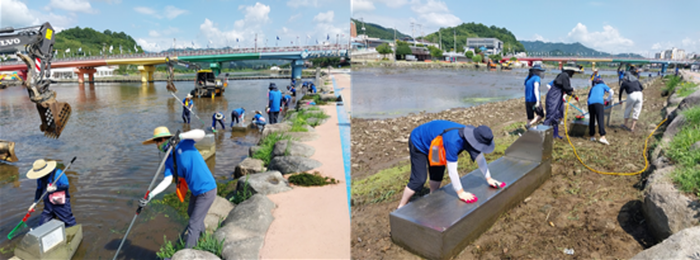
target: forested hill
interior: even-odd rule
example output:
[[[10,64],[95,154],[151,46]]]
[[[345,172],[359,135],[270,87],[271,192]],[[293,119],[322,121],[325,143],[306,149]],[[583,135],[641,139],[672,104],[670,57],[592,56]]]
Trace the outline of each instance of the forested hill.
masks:
[[[587,47],[578,42],[574,43],[556,43],[537,41],[520,41],[528,52],[536,52],[547,53],[548,56],[574,56],[597,57],[610,57],[612,54],[605,52],[601,52]],[[643,56],[632,53],[624,53],[613,55],[613,57],[620,57],[643,58]]]
[[[438,43],[441,35],[443,49],[446,50],[452,49],[455,45],[455,33],[456,35],[456,46],[458,52],[463,52],[467,38],[497,38],[504,43],[503,50],[505,53],[525,51],[525,47],[521,44],[511,32],[505,28],[501,28],[494,26],[489,27],[480,23],[477,24],[472,22],[473,23],[464,23],[455,27],[440,28],[438,32],[432,33],[426,36],[425,39],[431,42]]]
[[[113,32],[109,30],[102,32],[97,31],[91,28],[84,28],[77,27],[65,30],[56,34],[54,48],[58,52],[58,57],[69,56],[98,56],[103,49],[108,56],[110,52],[110,47],[112,47],[112,54],[115,55],[122,53],[127,54],[132,53],[144,53],[143,49],[137,45],[134,39],[123,32]],[[69,48],[71,52],[66,52]],[[120,45],[122,49],[120,53]]]
[[[362,28],[364,23],[365,30],[364,33],[366,33],[369,37],[374,38],[378,38],[386,40],[394,40],[394,28],[385,28],[380,25],[375,24],[366,22],[362,22],[358,20],[351,19],[355,25],[356,31],[358,35],[363,34]],[[410,35],[407,35],[397,30],[396,33],[396,39],[401,39],[405,37],[410,37]]]

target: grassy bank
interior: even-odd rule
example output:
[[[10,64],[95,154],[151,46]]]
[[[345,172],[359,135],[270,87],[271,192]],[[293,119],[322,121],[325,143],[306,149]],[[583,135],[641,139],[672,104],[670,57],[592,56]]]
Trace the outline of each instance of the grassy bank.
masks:
[[[691,148],[695,143],[700,142],[700,107],[695,107],[682,113],[686,118],[686,124],[673,138],[669,145],[668,152],[668,156],[676,165],[676,169],[673,174],[673,179],[675,183],[679,185],[680,189],[685,192],[694,194],[700,198],[700,148]]]
[[[321,124],[322,120],[329,118],[330,116],[326,114],[317,107],[310,107],[293,113],[289,113],[287,116],[288,119],[292,120],[292,125],[291,132],[307,132],[308,130],[305,126],[315,127]],[[312,119],[310,118],[315,118],[316,120],[309,123],[308,119]]]
[[[259,144],[261,148],[254,153],[251,157],[255,159],[259,159],[264,162],[264,166],[268,166],[272,158],[272,154],[274,146],[274,144],[280,141],[285,140],[292,140],[292,137],[282,132],[274,132],[262,138]]]

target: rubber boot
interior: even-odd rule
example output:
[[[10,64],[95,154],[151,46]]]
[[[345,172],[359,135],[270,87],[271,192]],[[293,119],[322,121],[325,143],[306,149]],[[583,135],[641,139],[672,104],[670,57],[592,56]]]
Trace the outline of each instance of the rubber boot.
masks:
[[[553,127],[553,136],[554,138],[563,139],[563,137],[561,136],[559,136],[559,129],[558,124],[554,124]]]

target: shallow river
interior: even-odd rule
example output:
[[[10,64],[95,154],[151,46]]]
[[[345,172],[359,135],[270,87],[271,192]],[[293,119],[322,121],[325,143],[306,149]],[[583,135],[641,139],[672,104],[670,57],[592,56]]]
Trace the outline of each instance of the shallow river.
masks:
[[[17,87],[0,90],[0,139],[16,142],[15,152],[20,161],[10,164],[0,162],[0,259],[11,258],[14,245],[22,238],[7,239],[7,235],[21,219],[33,200],[37,181],[26,179],[26,173],[36,159],[48,159],[67,164],[76,155],[77,159],[67,174],[69,179],[72,209],[78,223],[82,224],[84,238],[74,259],[111,259],[133,216],[139,199],[145,192],[158,166],[161,156],[154,145],[143,146],[141,142],[151,137],[156,126],[167,126],[171,132],[190,129],[181,119],[182,107],[166,89],[164,81],[144,86],[137,83],[105,83],[80,86],[76,84],[55,84],[50,87],[57,92],[57,100],[68,102],[74,111],[60,139],[47,139],[39,129],[40,119],[34,104],[30,102],[25,89]],[[259,135],[253,131],[242,133],[229,131],[230,113],[234,108],[245,107],[247,120],[251,118],[255,109],[265,110],[268,82],[274,82],[279,86],[286,86],[289,80],[238,80],[230,82],[223,97],[195,99],[194,110],[209,127],[214,111],[223,111],[226,116],[227,131],[218,130],[216,136],[217,153],[206,162],[218,180],[230,178],[235,166],[247,156],[249,147],[257,142]],[[164,234],[171,240],[176,238],[186,224],[170,207],[149,205],[137,220],[121,252],[129,259],[156,259],[155,254],[163,243]],[[180,99],[193,88],[193,82],[175,82]],[[37,227],[42,206],[39,206],[27,223],[33,227]],[[200,128],[203,124],[192,114],[190,128]],[[156,198],[174,192],[173,185]]]
[[[436,69],[374,68],[355,70],[352,73],[352,110],[353,117],[362,118],[392,118],[422,111],[431,112],[436,112],[452,108],[467,107],[524,96],[524,80],[527,75],[527,69],[516,69],[509,71],[466,70]],[[586,87],[590,84],[588,80],[589,74],[577,75],[570,81],[575,88]],[[554,71],[548,70],[543,81],[547,83],[553,80],[560,71]],[[616,81],[614,77],[605,77],[605,81]],[[542,87],[541,92],[546,94],[546,87]]]

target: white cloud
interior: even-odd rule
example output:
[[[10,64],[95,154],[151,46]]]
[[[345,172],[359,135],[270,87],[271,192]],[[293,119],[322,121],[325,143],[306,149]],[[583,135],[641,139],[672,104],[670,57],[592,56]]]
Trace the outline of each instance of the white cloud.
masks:
[[[382,2],[391,8],[398,8],[409,3],[409,1],[407,0],[379,0],[377,1]]]
[[[412,3],[411,9],[418,15],[418,20],[424,25],[428,27],[422,31],[431,31],[435,27],[445,27],[458,25],[462,23],[461,19],[451,13],[445,2],[437,0],[429,0],[425,3],[423,3],[419,0],[417,0]]]
[[[72,12],[81,12],[85,13],[94,14],[98,12],[97,10],[92,8],[91,4],[86,0],[50,0],[49,7],[60,9]]]
[[[158,32],[154,30],[150,30],[149,32],[149,36],[152,37],[160,37],[160,33],[158,33]]]
[[[149,15],[153,15],[157,13],[156,11],[150,8],[146,7],[135,7],[134,10],[139,13]]]
[[[373,3],[369,0],[351,0],[351,13],[353,14],[357,12],[370,11],[372,11],[376,9]]]
[[[574,42],[579,42],[589,47],[609,52],[630,52],[629,48],[635,46],[633,41],[622,36],[617,29],[609,25],[603,26],[603,31],[597,32],[589,32],[586,26],[580,23],[578,23],[567,35],[568,39]]]
[[[302,13],[300,13],[290,16],[289,20],[287,21],[290,22],[297,20],[297,19],[302,17]]]
[[[288,28],[284,27],[282,27],[283,34],[284,32],[285,34],[288,33],[289,29],[288,31]]]
[[[165,7],[165,13],[167,18],[171,20],[182,14],[188,13],[188,11],[186,10],[180,9],[170,5]]]
[[[1,22],[2,22],[1,26],[4,27],[12,26],[13,27],[24,27],[30,25],[37,25],[40,23],[39,19],[33,16],[28,8],[25,3],[17,0],[3,0],[1,4],[2,4],[2,8],[0,8],[0,17],[2,18]]]
[[[332,11],[329,11],[324,13],[322,12],[315,16],[313,19],[314,22],[325,23],[332,23],[333,21],[334,15],[334,11],[330,10]]]
[[[170,19],[171,20],[182,14],[188,13],[188,11],[186,10],[180,9],[169,5],[164,8],[162,12],[148,7],[144,7],[140,6],[134,7],[134,10],[139,13],[147,15],[152,16],[159,19],[166,18]],[[165,13],[165,16],[161,15]]]
[[[318,5],[318,0],[291,0],[287,2],[287,5],[294,8],[303,7],[307,7],[305,6],[312,7],[317,7]]]
[[[550,40],[546,39],[542,36],[538,34],[535,34],[533,38],[534,42],[535,41],[550,42]]]
[[[151,52],[155,52],[167,49],[161,46],[155,41],[148,41],[144,39],[139,38],[137,39],[136,40],[137,44],[142,47],[143,50]]]
[[[254,39],[255,30],[247,31],[232,30],[228,31],[223,31],[212,21],[206,18],[204,22],[200,26],[200,32],[204,37],[206,42],[212,41],[211,47],[217,48],[226,46],[227,42],[230,44],[235,44],[237,38],[242,42],[248,39]]]
[[[269,20],[270,6],[262,4],[258,2],[253,6],[245,6],[241,5],[238,9],[240,10],[244,10],[245,16],[243,20],[243,24],[238,22],[242,20],[236,21],[236,26],[252,25],[255,23],[266,24]]]

